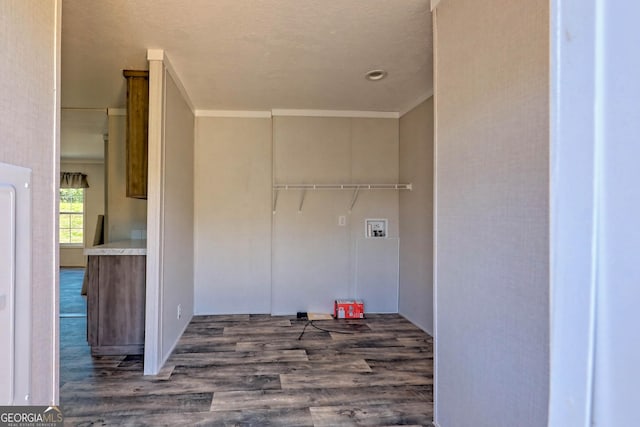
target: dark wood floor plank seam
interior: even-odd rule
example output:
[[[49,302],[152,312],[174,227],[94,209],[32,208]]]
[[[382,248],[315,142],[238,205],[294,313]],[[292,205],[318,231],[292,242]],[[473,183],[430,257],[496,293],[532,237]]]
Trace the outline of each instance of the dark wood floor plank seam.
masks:
[[[288,407],[337,406],[347,402],[351,405],[395,405],[401,403],[423,403],[433,397],[433,385],[423,385],[421,386],[381,386],[352,389],[337,388],[315,389],[280,390],[270,390],[218,392],[214,393],[211,407],[211,411],[230,410],[240,410]]]

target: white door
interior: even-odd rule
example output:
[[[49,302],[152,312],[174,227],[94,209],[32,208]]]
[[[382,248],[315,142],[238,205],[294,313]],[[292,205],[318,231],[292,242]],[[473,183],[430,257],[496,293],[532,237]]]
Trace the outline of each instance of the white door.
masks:
[[[29,374],[30,348],[30,246],[30,185],[31,169],[0,163],[0,326],[0,382],[0,405],[29,404]]]

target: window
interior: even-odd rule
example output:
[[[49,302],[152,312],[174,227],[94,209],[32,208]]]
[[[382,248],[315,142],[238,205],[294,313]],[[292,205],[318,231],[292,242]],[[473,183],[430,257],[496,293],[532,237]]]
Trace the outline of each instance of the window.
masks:
[[[60,198],[59,237],[61,245],[84,245],[84,188],[65,188],[60,190]]]

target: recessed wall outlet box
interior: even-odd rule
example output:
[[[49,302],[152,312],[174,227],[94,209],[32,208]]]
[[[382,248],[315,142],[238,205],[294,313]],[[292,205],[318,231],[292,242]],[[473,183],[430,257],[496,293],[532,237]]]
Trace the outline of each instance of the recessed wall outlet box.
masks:
[[[366,238],[386,238],[388,234],[387,232],[388,228],[388,219],[365,219],[365,234]]]

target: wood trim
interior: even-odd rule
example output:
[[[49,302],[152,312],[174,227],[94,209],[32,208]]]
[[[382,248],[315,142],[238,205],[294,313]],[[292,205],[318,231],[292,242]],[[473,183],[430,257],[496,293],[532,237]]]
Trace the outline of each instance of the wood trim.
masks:
[[[272,116],[292,116],[315,117],[334,117],[357,118],[387,118],[396,119],[400,117],[400,113],[396,112],[362,111],[354,110],[319,110],[297,109],[272,109]]]
[[[110,116],[126,116],[126,108],[108,108],[107,111],[107,115]]]
[[[162,296],[162,273],[163,209],[163,189],[162,185],[163,169],[163,127],[164,105],[164,67],[162,61],[150,60],[149,65],[150,72],[149,79],[149,132],[148,159],[149,165],[147,211],[147,253],[145,338],[144,375],[154,375],[158,373],[161,367],[161,341],[162,333],[161,318]]]
[[[147,52],[147,60],[150,61],[163,61],[165,58],[164,50],[162,49],[148,49]]]
[[[149,75],[149,71],[145,70],[123,70],[123,76],[126,78],[131,78],[129,77],[136,78],[148,78]]]
[[[432,10],[433,39],[433,50],[434,72],[433,79],[434,101],[433,110],[434,114],[433,119],[433,221],[433,244],[432,248],[433,258],[433,289],[432,293],[433,303],[433,333],[434,341],[433,352],[434,356],[438,353],[438,343],[437,339],[439,332],[439,328],[438,315],[439,311],[438,302],[438,254],[437,250],[438,246],[438,214],[439,210],[438,199],[438,164],[437,160],[438,156],[438,114],[437,103],[438,99],[435,95],[439,80],[439,75],[437,66],[438,38],[437,23],[437,10]],[[433,389],[434,401],[436,395],[439,391],[439,375],[434,375]],[[434,403],[434,424],[438,423],[438,405]],[[438,359],[434,357],[433,365],[433,373],[437,372],[438,368]]]
[[[272,116],[271,111],[254,111],[232,110],[195,110],[195,117],[210,117],[251,118],[271,118]]]

